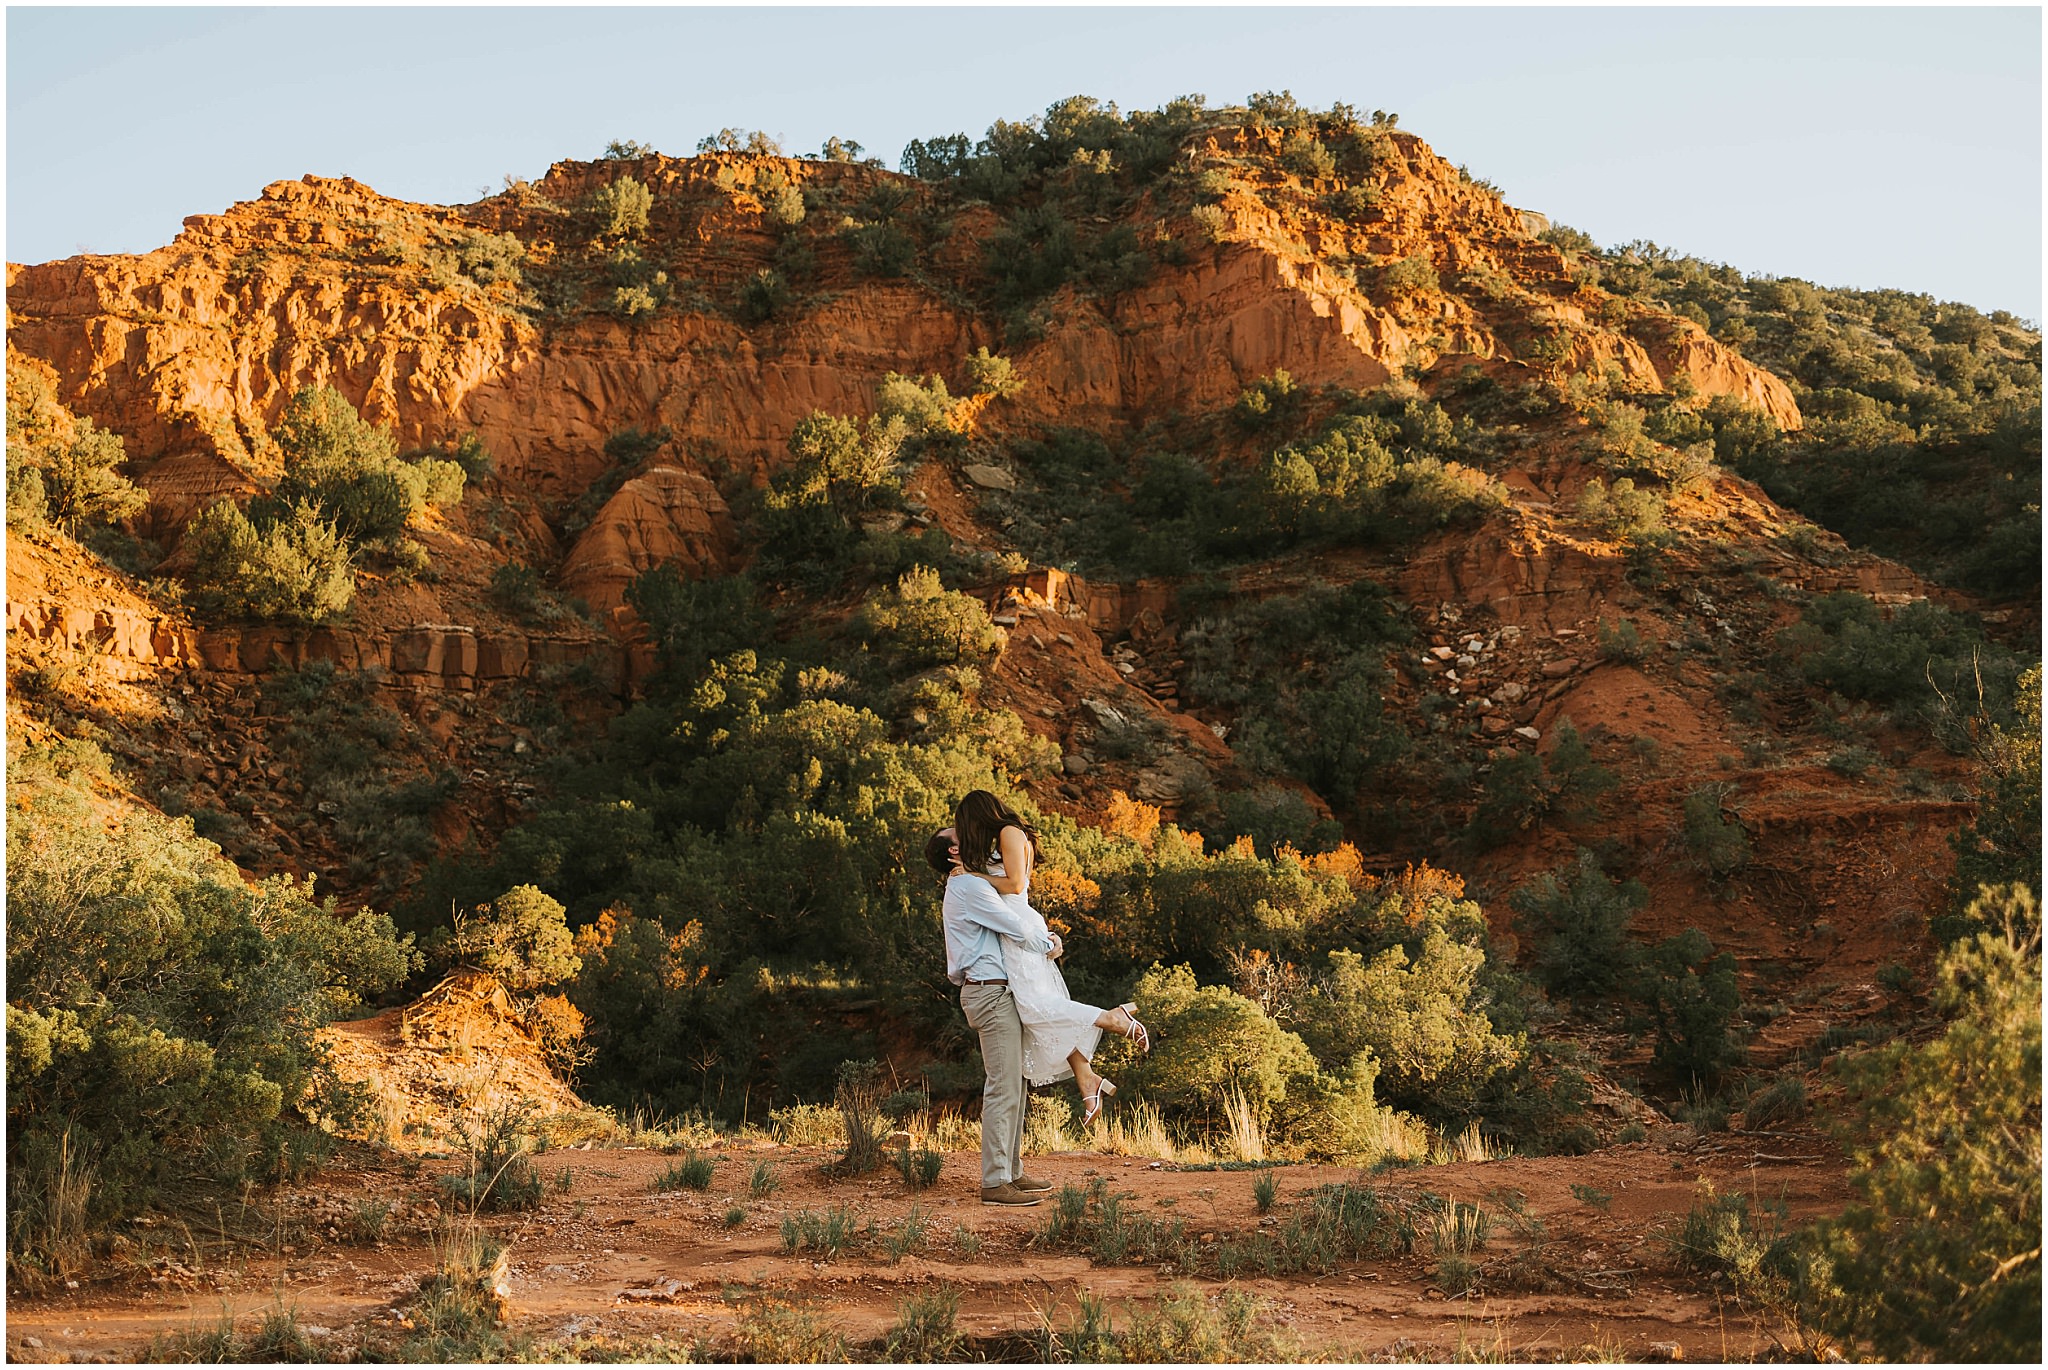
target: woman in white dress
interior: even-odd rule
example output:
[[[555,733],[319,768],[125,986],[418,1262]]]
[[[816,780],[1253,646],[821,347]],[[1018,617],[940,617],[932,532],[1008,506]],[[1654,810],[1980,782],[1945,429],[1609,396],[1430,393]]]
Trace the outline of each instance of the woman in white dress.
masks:
[[[1149,1053],[1151,1037],[1129,1003],[1107,1011],[1072,999],[1055,959],[1064,949],[1056,940],[1052,956],[1032,951],[1006,937],[1003,954],[1011,991],[1024,1031],[1025,1075],[1033,1086],[1044,1086],[1072,1076],[1082,1094],[1084,1127],[1100,1113],[1103,1099],[1117,1092],[1114,1083],[1094,1072],[1090,1064],[1104,1030],[1124,1034]],[[1029,880],[1038,854],[1035,837],[1018,816],[987,790],[970,791],[956,809],[955,831],[960,863],[968,872],[988,880],[1035,929],[1046,932],[1043,918],[1028,902]]]

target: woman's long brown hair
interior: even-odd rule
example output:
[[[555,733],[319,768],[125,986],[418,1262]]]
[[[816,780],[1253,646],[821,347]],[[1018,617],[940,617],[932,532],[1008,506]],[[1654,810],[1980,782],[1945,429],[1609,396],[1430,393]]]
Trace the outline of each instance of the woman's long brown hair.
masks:
[[[995,855],[1000,832],[1006,826],[1016,827],[1024,833],[1035,863],[1040,855],[1036,835],[1017,813],[987,790],[974,790],[965,796],[956,808],[955,827],[961,862],[967,869],[985,874],[991,857]]]

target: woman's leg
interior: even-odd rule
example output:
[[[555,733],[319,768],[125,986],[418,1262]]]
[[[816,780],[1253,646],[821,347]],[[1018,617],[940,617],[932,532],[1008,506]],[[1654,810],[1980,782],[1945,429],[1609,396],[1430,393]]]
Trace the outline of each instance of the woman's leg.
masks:
[[[1105,1031],[1128,1037],[1131,1033],[1132,1019],[1126,1011],[1119,1007],[1103,1011],[1095,1020],[1095,1026]]]
[[[1086,1055],[1077,1048],[1068,1054],[1067,1060],[1073,1072],[1076,1085],[1084,1096],[1096,1092],[1100,1076],[1094,1072]]]

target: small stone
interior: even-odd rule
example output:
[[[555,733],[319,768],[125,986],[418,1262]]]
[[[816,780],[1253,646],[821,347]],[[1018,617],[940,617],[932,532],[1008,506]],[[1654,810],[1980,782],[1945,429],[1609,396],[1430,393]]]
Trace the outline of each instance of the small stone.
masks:
[[[1078,753],[1069,753],[1062,758],[1062,769],[1068,776],[1080,776],[1086,774],[1090,767],[1088,759]]]
[[[1438,646],[1431,649],[1431,653],[1439,660],[1450,660],[1456,656],[1455,650],[1447,646]]]
[[[1538,729],[1532,726],[1522,726],[1514,729],[1515,734],[1532,742],[1540,740],[1541,735]]]
[[[1015,478],[1002,468],[980,464],[971,464],[962,468],[962,474],[971,482],[980,488],[1004,491],[1013,491],[1017,488]]]
[[[1521,700],[1527,694],[1527,688],[1522,683],[1515,681],[1509,681],[1500,686],[1496,692],[1502,700],[1511,703]]]
[[[1512,726],[1511,720],[1506,716],[1498,714],[1492,714],[1484,718],[1481,725],[1483,732],[1489,735],[1501,735],[1507,733]]]
[[[1648,1345],[1647,1354],[1649,1359],[1658,1361],[1681,1362],[1686,1358],[1682,1344],[1675,1342],[1653,1342]]]
[[[1563,658],[1542,664],[1541,673],[1545,678],[1556,679],[1570,675],[1579,668],[1580,663],[1575,658]]]
[[[1469,654],[1461,654],[1456,659],[1456,665],[1461,669],[1469,670],[1477,665],[1477,658]]]
[[[1076,642],[1075,638],[1067,633],[1062,632],[1055,635],[1058,641],[1068,646],[1075,646]]]
[[[40,1338],[33,1336],[26,1336],[21,1339],[24,1346],[33,1349],[42,1349],[44,1344]]]

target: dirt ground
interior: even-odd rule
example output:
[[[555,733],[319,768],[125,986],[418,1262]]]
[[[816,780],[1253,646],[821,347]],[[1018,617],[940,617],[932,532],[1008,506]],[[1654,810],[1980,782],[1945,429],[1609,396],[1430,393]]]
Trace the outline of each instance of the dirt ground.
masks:
[[[481,1219],[510,1246],[510,1327],[543,1359],[572,1344],[694,1347],[698,1355],[733,1354],[737,1296],[770,1291],[798,1297],[854,1345],[880,1342],[908,1294],[941,1282],[960,1291],[960,1331],[982,1340],[1074,1322],[1081,1292],[1104,1298],[1118,1324],[1186,1278],[1166,1266],[1103,1266],[1035,1243],[1053,1209],[998,1210],[978,1203],[978,1153],[950,1152],[936,1186],[913,1195],[890,1168],[864,1180],[834,1180],[824,1169],[834,1149],[763,1146],[718,1149],[710,1188],[656,1193],[652,1183],[676,1158],[646,1149],[554,1151],[538,1158],[548,1194],[537,1212]],[[1397,1170],[1366,1178],[1343,1166],[1282,1166],[1271,1226],[1314,1186],[1361,1179],[1396,1196],[1422,1193],[1486,1204],[1496,1216],[1478,1293],[1449,1298],[1435,1285],[1426,1241],[1411,1254],[1346,1264],[1327,1275],[1194,1283],[1250,1290],[1296,1355],[1321,1359],[1752,1359],[1773,1355],[1776,1325],[1674,1262],[1667,1244],[1703,1180],[1785,1204],[1794,1221],[1838,1210],[1849,1197],[1838,1153],[1809,1133],[1719,1133],[1700,1140],[1673,1126],[1646,1140],[1579,1157],[1519,1158]],[[337,1360],[398,1331],[409,1299],[435,1263],[434,1232],[442,1220],[435,1177],[456,1170],[456,1161],[395,1162],[367,1159],[330,1168],[314,1186],[285,1195],[269,1241],[231,1256],[141,1258],[149,1235],[105,1278],[37,1297],[9,1294],[7,1345],[10,1360],[131,1360],[159,1335],[215,1328],[226,1314],[251,1324],[282,1302]],[[1061,1185],[1105,1179],[1136,1211],[1181,1217],[1196,1234],[1257,1231],[1252,1172],[1176,1168],[1147,1160],[1074,1152],[1031,1159],[1030,1172]],[[931,1218],[926,1248],[892,1261],[878,1240],[832,1261],[784,1255],[779,1228],[785,1215],[844,1205],[885,1234],[918,1206]],[[1488,1293],[1484,1286],[1534,1239],[1560,1293]],[[363,1245],[346,1236],[352,1204],[369,1194],[398,1203],[383,1241]],[[774,1164],[781,1188],[761,1201],[748,1197],[748,1174],[763,1158]],[[1511,1195],[1543,1226],[1538,1239],[1499,1220]],[[972,1259],[961,1254],[961,1228],[980,1244]]]

